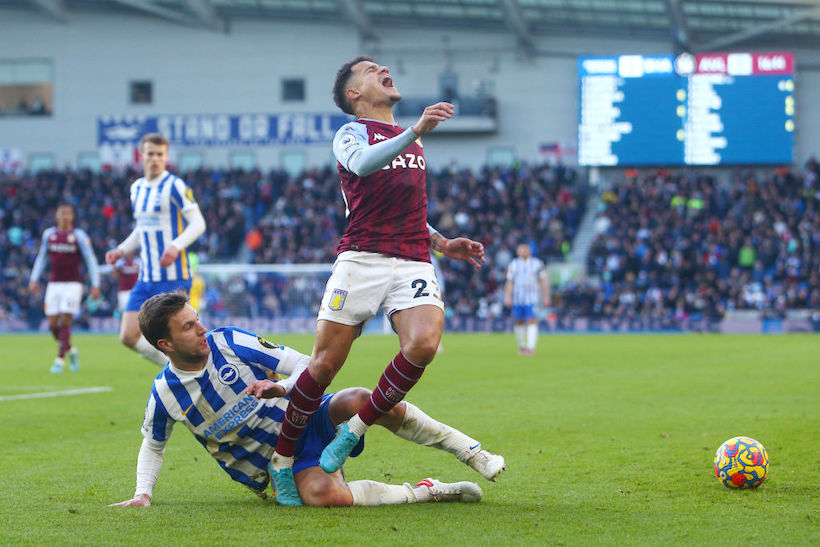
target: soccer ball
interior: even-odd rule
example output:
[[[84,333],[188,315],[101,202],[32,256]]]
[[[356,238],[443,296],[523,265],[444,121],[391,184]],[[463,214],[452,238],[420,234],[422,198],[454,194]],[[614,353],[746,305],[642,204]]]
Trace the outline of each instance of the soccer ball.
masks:
[[[716,452],[714,463],[715,473],[717,477],[726,487],[739,489],[754,488],[763,483],[767,477],[769,461],[766,450],[761,443],[751,438],[742,436],[732,438],[723,443]]]

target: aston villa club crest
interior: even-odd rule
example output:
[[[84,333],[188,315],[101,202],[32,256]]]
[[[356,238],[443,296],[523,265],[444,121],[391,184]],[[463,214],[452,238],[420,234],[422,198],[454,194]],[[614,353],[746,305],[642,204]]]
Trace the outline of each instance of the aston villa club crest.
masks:
[[[334,289],[330,298],[328,308],[334,311],[338,311],[342,309],[344,305],[346,297],[348,293],[347,291],[339,289]]]

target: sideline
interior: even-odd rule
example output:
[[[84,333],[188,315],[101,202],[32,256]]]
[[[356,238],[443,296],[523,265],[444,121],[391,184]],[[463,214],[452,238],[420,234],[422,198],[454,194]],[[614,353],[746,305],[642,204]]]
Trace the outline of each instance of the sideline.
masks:
[[[45,398],[50,398],[54,397],[76,395],[90,393],[100,393],[113,391],[112,387],[104,387],[99,387],[81,388],[69,390],[25,394],[5,396],[0,396],[0,402],[15,400],[21,400]]]

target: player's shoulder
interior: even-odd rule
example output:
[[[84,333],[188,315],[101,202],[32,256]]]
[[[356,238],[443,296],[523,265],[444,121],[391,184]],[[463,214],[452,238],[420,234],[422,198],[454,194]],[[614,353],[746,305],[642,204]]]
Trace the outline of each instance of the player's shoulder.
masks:
[[[351,141],[358,137],[364,136],[366,139],[368,130],[367,125],[357,120],[350,121],[343,125],[336,133],[334,140],[346,145],[345,139]]]
[[[250,338],[254,339],[258,338],[256,334],[238,327],[232,326],[222,326],[214,329],[207,333],[206,338],[213,348],[215,346],[221,348],[230,347],[239,343],[241,344]]]
[[[57,227],[55,226],[50,226],[52,227],[48,227],[43,231],[42,236],[42,238],[45,239],[49,237],[57,231]]]
[[[188,186],[187,182],[181,177],[173,173],[169,172],[167,176],[168,178],[167,180],[171,182],[171,183],[175,185],[179,185]]]

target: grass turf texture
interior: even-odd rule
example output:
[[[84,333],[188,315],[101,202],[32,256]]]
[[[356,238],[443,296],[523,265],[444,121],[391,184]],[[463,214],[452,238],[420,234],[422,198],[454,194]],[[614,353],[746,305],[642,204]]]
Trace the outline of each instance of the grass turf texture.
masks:
[[[369,432],[365,454],[346,465],[348,480],[367,478],[391,483],[414,482],[429,476],[448,481],[472,479],[484,488],[484,500],[477,504],[423,504],[368,508],[286,508],[257,498],[228,478],[181,424],[170,440],[151,508],[109,508],[105,505],[132,497],[135,463],[141,437],[139,430],[151,381],[158,369],[120,346],[115,336],[79,335],[73,340],[82,352],[80,373],[48,374],[56,343],[43,335],[0,335],[0,396],[98,386],[112,386],[111,392],[28,400],[0,400],[0,504],[3,514],[0,543],[173,544],[297,543],[368,544],[616,544],[678,543],[699,544],[820,544],[820,437],[817,433],[820,399],[817,336],[542,336],[536,357],[518,357],[512,336],[447,334],[444,348],[408,399],[432,415],[480,439],[486,448],[504,455],[509,466],[498,483],[490,483],[443,452],[410,444],[377,427]],[[756,491],[732,491],[719,484],[711,468],[715,451],[727,438],[744,434],[763,442],[770,456],[769,479]],[[363,337],[332,387],[372,386],[398,345],[395,337]],[[309,352],[312,336],[271,336],[269,340]]]

